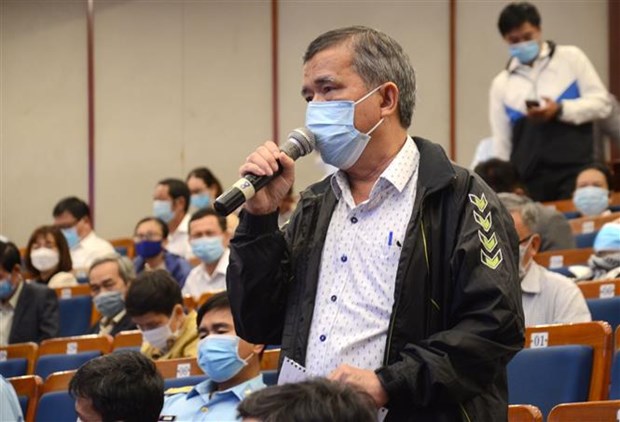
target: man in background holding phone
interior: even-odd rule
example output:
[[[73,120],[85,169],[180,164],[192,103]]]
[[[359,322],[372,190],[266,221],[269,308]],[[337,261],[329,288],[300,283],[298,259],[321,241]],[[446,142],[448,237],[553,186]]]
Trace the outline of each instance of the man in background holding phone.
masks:
[[[493,136],[494,155],[498,158],[512,161],[517,167],[521,177],[535,201],[548,201],[569,198],[574,188],[575,177],[581,168],[593,161],[593,132],[592,121],[606,117],[612,111],[607,91],[591,63],[582,51],[574,46],[562,46],[542,39],[540,16],[536,7],[528,2],[507,4],[500,15],[498,25],[502,37],[509,45],[511,58],[506,67],[495,78],[490,89],[490,119]]]

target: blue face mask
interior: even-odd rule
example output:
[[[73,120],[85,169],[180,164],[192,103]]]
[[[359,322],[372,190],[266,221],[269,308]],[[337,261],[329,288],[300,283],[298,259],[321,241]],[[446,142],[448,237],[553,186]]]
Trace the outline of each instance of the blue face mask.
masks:
[[[157,256],[162,250],[162,241],[149,241],[145,240],[135,243],[135,250],[136,254],[144,259],[148,259]]]
[[[588,186],[576,189],[573,195],[573,202],[576,208],[585,216],[594,216],[599,215],[609,207],[609,194],[608,190],[594,186]]]
[[[72,249],[76,247],[80,242],[80,240],[76,227],[69,227],[71,228],[61,229],[61,230],[67,242],[69,248]]]
[[[124,309],[124,303],[123,298],[120,291],[111,291],[109,292],[104,292],[100,293],[93,298],[93,302],[97,310],[104,316],[108,318],[112,318]]]
[[[153,215],[158,218],[159,218],[168,224],[174,217],[174,212],[172,209],[172,202],[167,200],[153,200]]]
[[[9,278],[1,280],[0,281],[0,299],[2,300],[6,299],[11,296],[14,290],[14,287]]]
[[[190,244],[192,249],[192,253],[202,261],[208,264],[216,262],[224,254],[224,249],[223,240],[221,236],[207,236],[195,239],[191,239]]]
[[[197,209],[203,209],[208,207],[211,203],[211,196],[207,193],[203,193],[205,194],[193,194],[191,197],[190,204]]]
[[[209,335],[200,341],[198,348],[198,364],[203,371],[208,375],[210,379],[218,383],[226,381],[238,374],[247,365],[247,361],[252,355],[252,354],[245,360],[241,359],[238,352],[239,337],[228,335]]]
[[[383,118],[367,133],[361,133],[354,127],[354,116],[355,106],[363,101],[378,90],[379,86],[357,101],[324,101],[320,102],[312,101],[308,104],[306,114],[306,126],[316,136],[316,145],[324,162],[340,169],[345,170],[354,165],[360,157],[370,140],[370,134],[383,122]]]
[[[516,58],[523,64],[529,64],[538,57],[540,50],[540,46],[538,41],[534,40],[530,40],[510,45],[509,48],[511,56]]]

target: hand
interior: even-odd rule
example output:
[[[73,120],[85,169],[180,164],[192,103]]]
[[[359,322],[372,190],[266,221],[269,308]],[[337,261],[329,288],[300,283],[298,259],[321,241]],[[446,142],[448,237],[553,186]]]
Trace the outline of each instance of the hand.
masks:
[[[365,370],[344,364],[341,365],[329,374],[328,379],[336,381],[343,382],[356,387],[368,393],[374,399],[377,408],[383,407],[388,401],[388,397],[378,377],[374,371]]]
[[[552,99],[548,97],[542,97],[545,102],[545,106],[534,107],[528,108],[528,117],[529,117],[537,121],[545,122],[553,119],[557,116],[559,109],[559,105]]]
[[[246,162],[240,167],[239,172],[241,176],[251,173],[258,176],[272,176],[278,169],[278,159],[282,167],[283,171],[253,197],[244,204],[246,209],[250,214],[261,215],[268,214],[276,211],[280,203],[294,183],[294,161],[284,153],[280,151],[278,147],[275,143],[268,141],[247,157]]]

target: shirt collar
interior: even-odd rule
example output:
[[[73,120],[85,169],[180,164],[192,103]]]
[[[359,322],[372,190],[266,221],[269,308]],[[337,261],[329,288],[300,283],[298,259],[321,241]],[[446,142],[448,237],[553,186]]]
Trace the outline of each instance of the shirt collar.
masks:
[[[108,318],[104,316],[102,318],[101,323],[103,326],[114,325],[118,324],[118,323],[126,314],[126,310],[124,309],[119,312],[113,317],[112,318]]]
[[[8,304],[14,309],[15,309],[20,295],[23,288],[23,283],[25,283],[26,282],[22,280],[17,287],[15,292],[11,298],[9,299]]]
[[[536,68],[544,61],[547,60],[551,53],[551,48],[548,42],[544,41],[542,44],[540,53],[533,63],[533,66],[526,65],[521,63],[517,58],[513,57],[510,61],[508,67],[508,71],[511,72],[524,70],[528,70]]]
[[[216,276],[218,274],[226,275],[227,267],[228,269],[229,260],[229,256],[230,252],[229,248],[226,248],[223,253],[219,260],[217,265],[211,277],[212,278]],[[202,269],[205,269],[204,265]],[[206,269],[205,272],[206,274]]]
[[[169,234],[171,235],[175,235],[178,233],[182,233],[187,234],[188,232],[189,220],[191,219],[191,215],[188,213],[186,213],[174,233]]]
[[[537,263],[532,260],[528,270],[525,276],[521,282],[521,288],[523,292],[528,293],[535,294],[540,293],[541,289],[540,282],[541,273],[542,269]]]
[[[371,192],[371,198],[377,189],[384,190],[381,188],[376,188],[386,182],[392,185],[399,193],[402,192],[408,182],[417,170],[419,161],[419,151],[409,134],[403,146],[388,166],[379,177]],[[349,184],[346,174],[343,170],[338,170],[330,179],[332,189],[339,200],[344,190],[350,190]]]
[[[206,401],[212,400],[214,397],[208,398],[209,394],[213,393],[213,396],[217,395],[232,394],[235,396],[241,401],[253,392],[265,387],[263,380],[262,374],[260,374],[256,377],[223,391],[216,391],[216,383],[209,379],[208,379],[197,385],[186,395],[188,400],[197,395],[207,395]]]

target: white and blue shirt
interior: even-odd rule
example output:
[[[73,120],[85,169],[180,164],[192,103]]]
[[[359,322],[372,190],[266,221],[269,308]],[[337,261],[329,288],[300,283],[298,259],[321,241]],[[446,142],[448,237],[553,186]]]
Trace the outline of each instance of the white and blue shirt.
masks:
[[[382,366],[389,324],[394,302],[395,281],[402,246],[414,204],[418,174],[419,152],[413,140],[409,136],[404,145],[376,182],[367,200],[355,205],[346,174],[340,170],[332,176],[331,183],[338,202],[332,215],[323,249],[314,311],[308,341],[305,365],[310,375],[325,376],[342,364],[347,364],[364,369],[373,370]]]
[[[500,72],[493,80],[490,91],[490,121],[494,141],[493,148],[494,157],[509,161],[512,150],[512,126],[520,119],[527,115],[526,100],[537,100],[543,105],[543,96],[562,104],[562,113],[558,120],[576,125],[607,117],[611,111],[611,103],[606,89],[589,59],[577,46],[556,46],[552,56],[549,42],[543,42],[540,53],[531,66],[521,64],[515,57],[510,61],[507,68]]]

